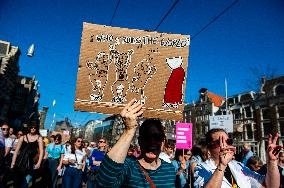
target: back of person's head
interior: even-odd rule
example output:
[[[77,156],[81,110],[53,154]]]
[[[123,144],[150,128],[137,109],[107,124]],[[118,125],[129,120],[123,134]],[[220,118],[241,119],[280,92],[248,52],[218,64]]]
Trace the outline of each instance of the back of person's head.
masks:
[[[215,128],[211,129],[207,132],[205,136],[206,140],[206,144],[208,145],[209,144],[213,141],[212,135],[217,132],[223,132],[227,134],[227,133],[224,129],[218,128]]]

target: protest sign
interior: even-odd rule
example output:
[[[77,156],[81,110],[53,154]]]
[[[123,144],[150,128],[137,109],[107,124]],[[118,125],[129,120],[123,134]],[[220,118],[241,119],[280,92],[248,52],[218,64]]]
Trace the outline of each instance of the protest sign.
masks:
[[[75,105],[75,110],[94,112],[109,114],[118,114],[125,105],[133,98],[144,104],[145,111],[143,116],[147,118],[152,117],[164,119],[172,119],[181,120],[184,103],[184,98],[189,50],[189,36],[146,31],[84,23],[83,26],[77,82]]]
[[[176,148],[179,149],[191,149],[192,147],[192,123],[177,123],[176,126]]]
[[[231,114],[227,115],[223,115],[209,116],[209,120],[210,124],[209,128],[211,129],[216,128],[220,128],[225,130],[226,132],[231,133],[233,132],[233,115]]]

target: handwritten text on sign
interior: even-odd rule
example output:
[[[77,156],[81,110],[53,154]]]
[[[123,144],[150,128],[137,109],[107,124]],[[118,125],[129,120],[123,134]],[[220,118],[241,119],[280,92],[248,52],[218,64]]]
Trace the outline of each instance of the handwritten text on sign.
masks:
[[[176,126],[176,148],[179,149],[191,149],[192,147],[192,123],[177,123]]]

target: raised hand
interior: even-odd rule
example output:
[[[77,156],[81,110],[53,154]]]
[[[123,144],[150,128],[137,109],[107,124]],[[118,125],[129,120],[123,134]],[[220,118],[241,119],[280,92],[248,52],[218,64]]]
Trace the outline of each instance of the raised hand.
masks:
[[[273,139],[271,134],[270,133],[268,139],[268,143],[267,156],[268,160],[273,161],[277,160],[278,159],[278,155],[280,151],[282,148],[282,146],[277,145],[277,141],[279,137],[279,135],[277,132],[275,136]]]
[[[132,99],[124,108],[121,112],[120,114],[123,119],[124,119],[125,127],[128,130],[138,127],[137,118],[142,115],[144,111],[142,110],[143,104],[140,104],[140,102],[135,100],[136,99]]]
[[[227,144],[224,136],[222,136],[218,139],[220,139],[220,162],[222,165],[227,166],[227,165],[233,158],[236,151],[236,147],[228,145]]]

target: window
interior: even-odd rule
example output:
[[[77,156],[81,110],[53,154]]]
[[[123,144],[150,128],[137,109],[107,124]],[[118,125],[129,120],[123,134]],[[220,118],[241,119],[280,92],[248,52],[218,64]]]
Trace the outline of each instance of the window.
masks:
[[[252,115],[251,108],[249,107],[245,107],[245,115],[247,118],[252,117]]]
[[[240,119],[241,117],[240,110],[238,109],[239,110],[234,110],[233,114],[234,112],[234,119]]]
[[[262,114],[264,121],[266,119],[270,119],[271,118],[270,115],[270,110],[267,108],[263,109],[262,110]]]
[[[247,135],[247,139],[248,139],[252,140],[253,138],[253,133],[252,126],[253,125],[250,124],[246,125]]]
[[[270,134],[272,134],[272,126],[270,122],[267,122],[263,123],[264,136],[266,137]]]
[[[279,118],[284,118],[284,106],[279,106],[278,109]]]
[[[281,84],[275,87],[275,95],[277,96],[284,95],[284,84]]]

